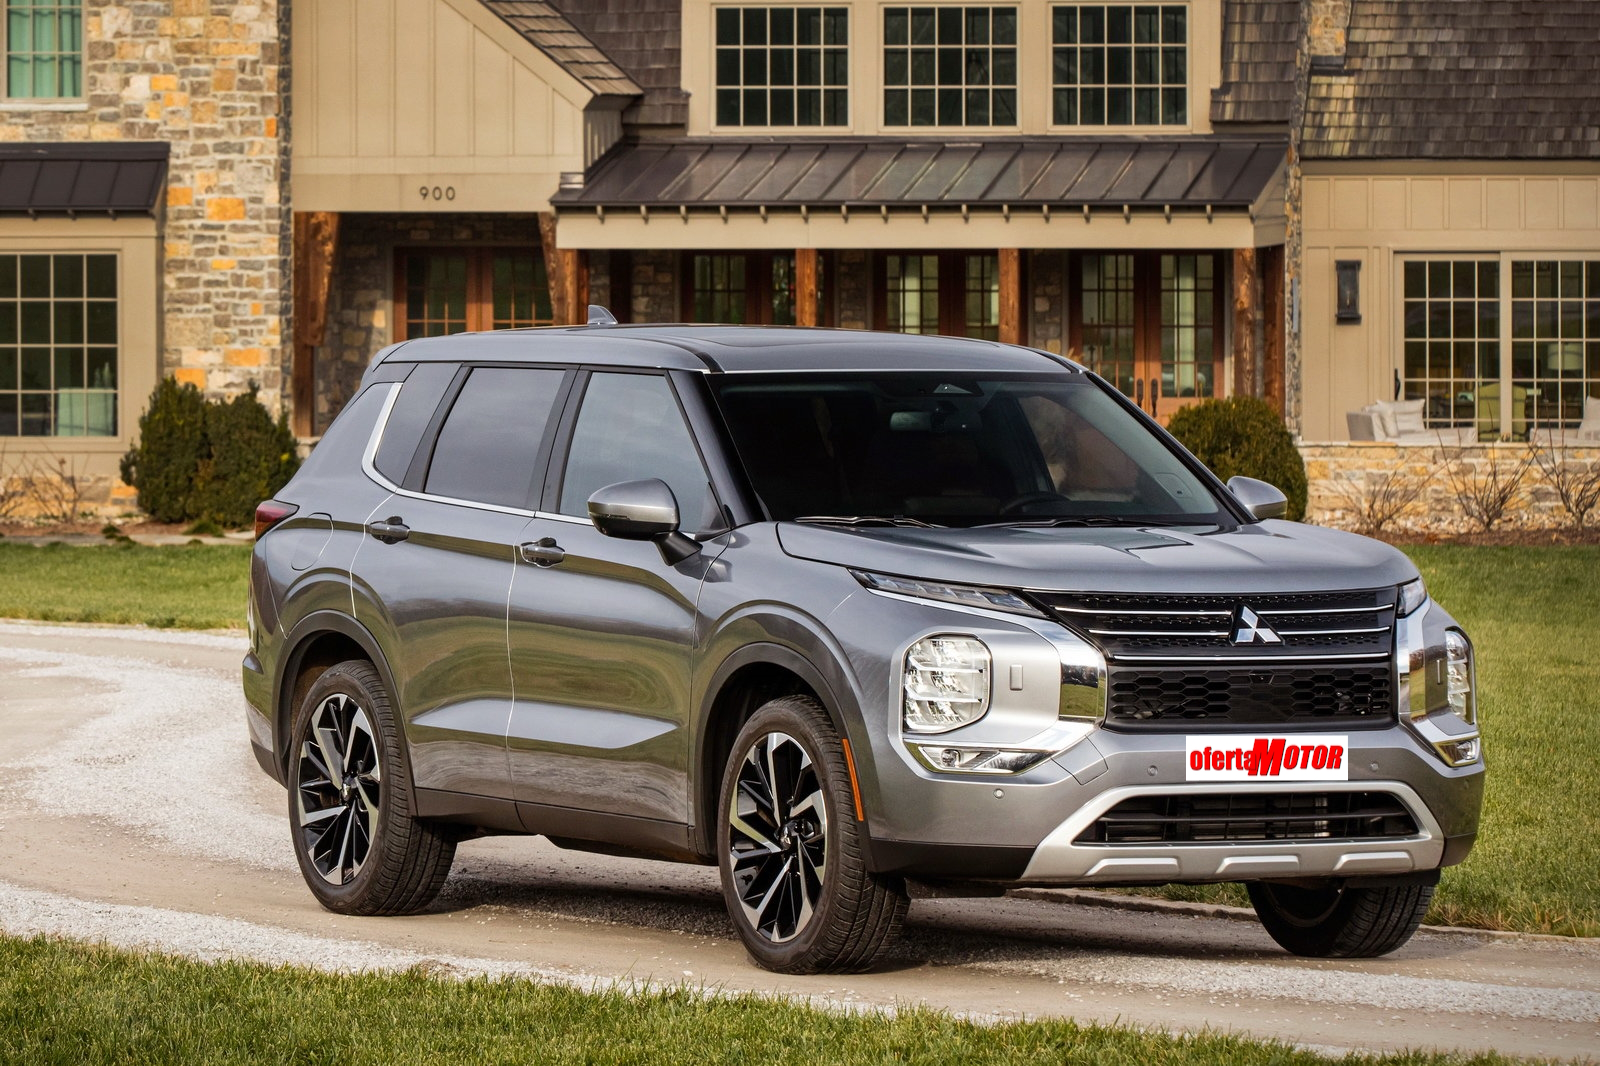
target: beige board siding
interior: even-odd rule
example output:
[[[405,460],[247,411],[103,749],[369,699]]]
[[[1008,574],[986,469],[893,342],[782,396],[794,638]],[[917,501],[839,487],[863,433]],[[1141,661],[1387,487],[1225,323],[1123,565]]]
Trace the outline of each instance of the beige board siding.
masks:
[[[1392,398],[1394,373],[1400,366],[1400,260],[1407,255],[1600,255],[1600,166],[1590,162],[1486,166],[1434,166],[1426,173],[1406,172],[1402,165],[1307,164],[1301,185],[1304,237],[1301,321],[1302,438],[1310,442],[1347,440],[1346,413],[1375,400]],[[1360,323],[1335,322],[1335,261],[1344,259],[1360,261]]]
[[[476,0],[325,0],[293,8],[295,40],[309,43],[297,49],[295,134],[291,175],[295,210],[440,212],[545,210],[563,171],[580,171],[620,138],[619,102],[601,100]]]
[[[846,0],[825,6],[849,8],[849,125],[799,128],[801,132],[839,135],[918,134],[1079,134],[1092,135],[1212,133],[1210,121],[1211,94],[1222,83],[1222,0],[1189,0],[1188,125],[1179,126],[1062,127],[1052,124],[1052,4],[1028,0],[1015,4],[1018,11],[1017,82],[1018,125],[1008,127],[887,127],[883,121],[883,8],[890,6],[963,6],[959,3],[884,3],[879,0]],[[715,8],[726,6],[760,6],[712,0],[683,0],[682,85],[689,92],[688,131],[691,135],[715,134],[794,133],[797,127],[719,127],[714,124]]]
[[[1392,443],[1351,442],[1301,445],[1308,481],[1307,522],[1350,529],[1362,529],[1361,505],[1382,491],[1403,492],[1411,501],[1383,531],[1452,534],[1481,529],[1463,509],[1461,499],[1474,482],[1486,485],[1492,472],[1508,482],[1529,457],[1528,448],[1519,444],[1484,444],[1460,448],[1437,445],[1399,445]],[[1496,528],[1550,529],[1569,527],[1572,523],[1545,469],[1535,461],[1524,469],[1519,486]],[[1547,459],[1558,458],[1575,469],[1594,469],[1600,462],[1600,444],[1546,451]],[[1600,523],[1599,509],[1588,516],[1588,525]]]

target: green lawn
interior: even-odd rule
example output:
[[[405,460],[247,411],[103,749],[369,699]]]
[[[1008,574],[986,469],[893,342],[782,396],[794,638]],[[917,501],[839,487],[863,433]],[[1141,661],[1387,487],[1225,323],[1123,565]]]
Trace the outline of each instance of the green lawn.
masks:
[[[194,544],[184,547],[30,545],[0,542],[0,617],[27,618],[50,621],[138,624],[167,628],[244,628],[250,551],[248,546]]]
[[[1481,716],[1489,772],[1485,819],[1476,849],[1464,864],[1446,871],[1430,922],[1587,936],[1600,936],[1600,889],[1592,872],[1600,868],[1600,775],[1594,774],[1595,752],[1600,750],[1600,701],[1590,642],[1600,630],[1600,547],[1500,548],[1433,546],[1408,549],[1423,571],[1431,591],[1466,627],[1477,645]],[[242,625],[248,552],[245,547],[34,547],[0,542],[0,616],[206,628]],[[1169,897],[1244,904],[1243,892],[1234,886],[1163,889]]]
[[[771,999],[704,996],[695,991],[582,993],[569,988],[521,981],[447,980],[415,974],[342,976],[238,963],[210,964],[48,941],[0,938],[0,1062],[39,1066],[114,1063],[123,1066],[202,1062],[216,1066],[457,1063],[481,1066],[504,1063],[774,1064],[853,1063],[1020,1063],[1193,1066],[1309,1066],[1328,1062],[1404,1064],[1508,1063],[1503,1057],[1424,1054],[1334,1059],[1276,1044],[1218,1035],[1175,1037],[1124,1027],[1080,1025],[1061,1020],[982,1026],[914,1007],[886,1015],[821,1011]]]

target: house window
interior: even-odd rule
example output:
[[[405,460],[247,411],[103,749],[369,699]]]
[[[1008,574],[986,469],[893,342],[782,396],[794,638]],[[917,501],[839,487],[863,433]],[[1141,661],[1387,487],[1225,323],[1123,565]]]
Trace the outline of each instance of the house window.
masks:
[[[1409,261],[1403,264],[1403,387],[1405,399],[1426,399],[1425,418],[1428,427],[1477,427],[1479,435],[1496,440],[1501,434],[1500,359],[1499,355],[1501,262],[1497,259],[1438,259]],[[1526,413],[1514,417],[1515,433],[1526,439]],[[1527,398],[1520,386],[1512,396],[1514,408]]]
[[[840,126],[848,124],[848,21],[845,7],[726,7],[715,10],[716,125],[723,126]]]
[[[889,254],[881,257],[881,283],[885,296],[877,322],[879,329],[912,334],[934,334],[999,339],[999,272],[997,255],[946,252],[927,254]]]
[[[1053,47],[1053,122],[1060,126],[1133,126],[1184,125],[1188,123],[1187,5],[1072,4],[1055,6],[1052,13]]]
[[[714,323],[774,325],[793,325],[796,321],[796,265],[793,253],[693,253],[686,258],[690,284],[684,291],[683,315],[686,321]],[[826,259],[819,256],[816,298],[825,310],[826,304],[820,300]]]
[[[1015,126],[1017,122],[1017,9],[1013,7],[887,7],[884,12],[884,121],[886,126]]]
[[[1532,426],[1558,434],[1583,422],[1587,406],[1591,420],[1600,418],[1600,260],[1513,260],[1510,265],[1511,361],[1511,386],[1513,430],[1518,412],[1528,415]],[[1519,390],[1524,397],[1521,408],[1516,407]]]
[[[40,1],[31,3],[6,2],[5,7],[6,91],[8,98],[82,98],[83,13],[81,0]]]
[[[401,329],[399,339],[446,335],[457,332],[529,327],[554,323],[543,257],[537,251],[505,248],[455,248],[403,251],[398,255],[396,317]]]
[[[0,254],[0,436],[117,436],[116,411],[118,368],[118,263],[115,254]]]

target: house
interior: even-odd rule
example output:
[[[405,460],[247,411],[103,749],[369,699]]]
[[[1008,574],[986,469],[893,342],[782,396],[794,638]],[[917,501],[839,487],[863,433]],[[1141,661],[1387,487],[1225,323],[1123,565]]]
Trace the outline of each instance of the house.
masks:
[[[10,20],[0,126],[0,443],[13,457],[48,453],[109,477],[157,376],[167,373],[221,395],[254,383],[311,438],[338,412],[376,349],[411,336],[582,320],[591,301],[623,319],[797,323],[992,337],[1074,354],[1159,418],[1208,396],[1264,395],[1308,443],[1345,440],[1347,411],[1399,396],[1423,400],[1427,424],[1506,438],[1579,422],[1600,385],[1600,5],[1587,0],[1183,0],[1156,4],[1029,0],[984,5],[854,0],[792,4],[678,0],[171,0],[87,6],[35,3]]]

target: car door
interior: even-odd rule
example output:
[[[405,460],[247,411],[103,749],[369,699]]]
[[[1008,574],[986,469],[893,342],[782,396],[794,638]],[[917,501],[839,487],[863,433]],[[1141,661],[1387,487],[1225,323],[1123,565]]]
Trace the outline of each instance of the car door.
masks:
[[[586,500],[596,489],[620,482],[650,478],[666,480],[678,501],[682,529],[691,534],[715,528],[720,509],[671,384],[661,373],[595,372],[586,376],[565,449],[558,447],[541,515],[528,524],[510,592],[508,634],[515,697],[508,739],[514,793],[519,802],[685,824],[690,820],[687,792],[690,671],[700,627],[696,605],[702,579],[725,543],[712,538],[697,555],[669,566],[654,543],[606,538],[588,521]]]
[[[443,400],[404,478],[368,521],[366,541],[352,566],[359,588],[357,615],[379,637],[394,675],[411,750],[412,771],[418,787],[512,799],[504,742],[513,699],[506,657],[506,609],[516,547],[531,514],[534,487],[542,484],[550,424],[567,375],[561,368],[479,366],[463,370]]]

